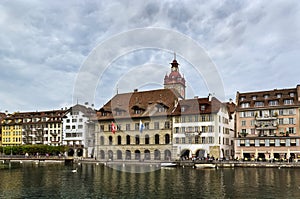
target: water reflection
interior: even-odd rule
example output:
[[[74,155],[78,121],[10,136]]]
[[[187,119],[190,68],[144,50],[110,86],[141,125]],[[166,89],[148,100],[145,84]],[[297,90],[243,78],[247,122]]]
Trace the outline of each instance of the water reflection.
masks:
[[[300,179],[297,177],[300,173],[299,169],[250,168],[220,169],[202,169],[182,168],[154,170],[151,172],[142,172],[150,170],[149,165],[145,166],[135,165],[127,165],[117,169],[99,165],[90,164],[86,164],[67,166],[56,164],[46,166],[23,164],[12,169],[6,168],[0,170],[0,198],[27,198],[31,197],[56,198],[192,198],[283,198],[300,198]],[[70,171],[75,168],[78,168],[78,173],[73,173]],[[126,172],[121,170],[123,169],[136,172]]]

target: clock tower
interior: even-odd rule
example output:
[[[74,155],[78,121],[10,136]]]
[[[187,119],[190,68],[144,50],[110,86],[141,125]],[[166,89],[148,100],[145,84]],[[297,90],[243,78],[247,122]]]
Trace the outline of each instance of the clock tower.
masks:
[[[185,88],[186,88],[184,76],[183,78],[179,72],[179,64],[176,59],[176,55],[174,53],[174,59],[171,64],[171,71],[169,75],[166,74],[165,78],[164,79],[164,88],[167,89],[175,89],[180,95],[182,99],[185,99]]]

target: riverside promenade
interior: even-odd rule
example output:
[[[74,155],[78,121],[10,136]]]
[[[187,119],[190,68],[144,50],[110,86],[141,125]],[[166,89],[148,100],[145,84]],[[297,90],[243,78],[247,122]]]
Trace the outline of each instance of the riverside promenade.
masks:
[[[206,168],[229,168],[242,167],[246,168],[249,167],[253,167],[260,168],[258,167],[267,168],[300,168],[300,162],[291,162],[283,161],[279,162],[261,161],[217,161],[218,160],[210,161],[199,161],[185,160],[169,161],[157,160],[153,161],[149,160],[150,161],[128,160],[97,160],[93,158],[64,157],[62,156],[37,156],[39,157],[33,156],[34,157],[17,156],[13,155],[11,156],[0,156],[0,163],[4,164],[13,162],[26,163],[25,162],[38,164],[39,163],[61,163],[70,164],[74,163],[79,164],[83,163],[91,164],[112,165],[116,164],[135,165],[161,165],[161,163],[174,163],[178,167]]]

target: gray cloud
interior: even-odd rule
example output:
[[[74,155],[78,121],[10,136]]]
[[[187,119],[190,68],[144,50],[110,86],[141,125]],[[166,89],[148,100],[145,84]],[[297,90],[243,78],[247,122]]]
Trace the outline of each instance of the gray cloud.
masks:
[[[300,82],[296,74],[300,73],[300,69],[297,63],[300,56],[299,44],[300,40],[300,3],[291,0],[266,2],[260,1],[176,1],[153,1],[146,3],[138,1],[37,1],[0,1],[0,8],[0,111],[8,110],[15,111],[58,108],[72,104],[72,98],[74,83],[81,66],[91,51],[100,43],[108,39],[113,35],[135,28],[152,27],[158,27],[178,31],[192,38],[202,46],[214,62],[223,80],[226,96],[233,98],[237,90],[243,91],[269,89],[284,87],[293,87]],[[163,74],[168,72],[169,63],[173,57],[171,52],[161,52],[157,50],[146,50],[121,57],[109,66],[112,70],[107,71],[107,76],[103,78],[104,82],[99,82],[98,88],[107,81],[112,73],[117,73],[121,78],[121,73],[135,66],[151,64],[164,65]],[[193,76],[192,69],[187,60],[179,56],[181,64],[180,69],[185,75],[190,84],[195,95],[206,96],[208,91],[203,80]],[[108,95],[101,93],[96,93],[96,107],[100,106],[114,94],[113,86],[105,85]],[[124,93],[132,90],[133,85],[127,88],[122,88]],[[163,77],[155,77],[155,81],[163,81]],[[130,78],[125,81],[135,82]]]

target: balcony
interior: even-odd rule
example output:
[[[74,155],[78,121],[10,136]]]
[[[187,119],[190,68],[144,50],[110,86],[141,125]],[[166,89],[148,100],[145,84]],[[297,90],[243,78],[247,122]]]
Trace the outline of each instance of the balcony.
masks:
[[[275,120],[278,118],[274,116],[264,116],[262,117],[256,117],[255,119],[258,121],[262,121]]]

